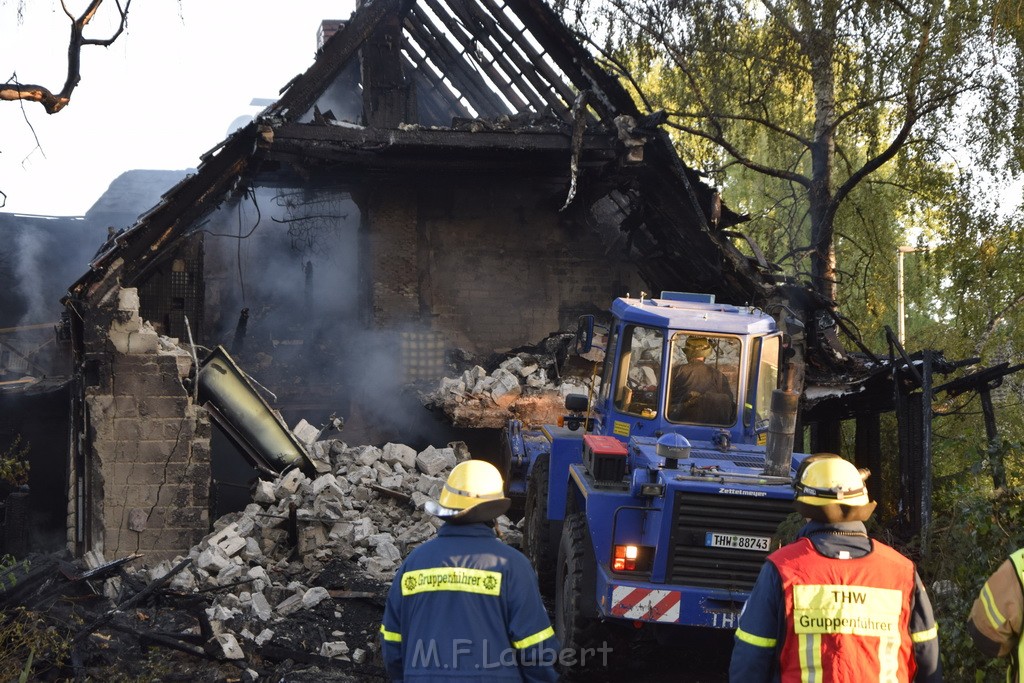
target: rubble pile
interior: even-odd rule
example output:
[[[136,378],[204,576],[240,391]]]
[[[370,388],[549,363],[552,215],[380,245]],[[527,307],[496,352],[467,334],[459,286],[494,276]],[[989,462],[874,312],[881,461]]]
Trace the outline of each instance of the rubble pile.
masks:
[[[210,673],[212,679],[190,674],[193,681],[226,679],[235,680],[303,680],[365,681],[385,680],[376,642],[390,581],[405,555],[433,536],[441,521],[422,510],[425,501],[437,498],[451,468],[472,456],[462,441],[419,451],[400,442],[378,446],[350,446],[339,440],[310,441],[320,432],[303,422],[293,432],[305,443],[317,473],[291,469],[272,480],[257,480],[249,506],[215,520],[213,531],[185,555],[150,566],[128,567],[143,558],[133,556],[109,562],[95,550],[83,557],[84,568],[63,575],[76,577],[75,588],[84,589],[82,578],[90,578],[96,592],[91,602],[76,603],[89,613],[60,619],[65,624],[75,623],[67,637],[76,644],[76,673],[102,678],[104,668],[130,668],[140,676],[152,676],[152,653],[159,651],[160,669]],[[496,527],[506,542],[519,546],[522,534],[507,517],[500,517]],[[41,572],[56,573],[54,566]]]
[[[511,418],[518,419],[528,425],[554,423],[564,412],[564,398],[570,394],[596,395],[600,388],[600,377],[595,373],[585,374],[592,366],[585,367],[583,373],[557,375],[557,366],[552,357],[520,352],[507,358],[489,373],[483,366],[476,365],[466,370],[459,376],[442,378],[434,391],[424,396],[424,405],[443,410],[455,427],[503,428]]]
[[[298,469],[289,470],[273,481],[258,480],[250,506],[215,521],[214,531],[189,552],[190,566],[176,575],[169,585],[185,592],[210,592],[215,598],[206,612],[224,659],[243,658],[248,647],[302,649],[319,657],[362,664],[373,661],[377,647],[377,632],[388,585],[403,558],[415,547],[434,536],[441,521],[423,511],[425,501],[437,498],[448,474],[457,463],[472,457],[463,442],[455,442],[441,449],[431,446],[419,452],[403,443],[350,447],[338,439],[310,443],[310,455],[323,473],[311,478]],[[518,545],[522,534],[503,516],[497,526],[505,541]],[[165,575],[176,563],[166,561],[149,570],[150,578]],[[312,633],[295,638],[300,623],[313,624]],[[294,430],[302,438],[304,424]]]

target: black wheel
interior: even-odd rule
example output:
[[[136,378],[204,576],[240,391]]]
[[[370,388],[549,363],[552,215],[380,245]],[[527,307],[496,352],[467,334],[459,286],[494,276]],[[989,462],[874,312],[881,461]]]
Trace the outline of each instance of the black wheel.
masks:
[[[586,586],[593,586],[593,581],[587,581],[585,571],[594,571],[594,556],[584,512],[576,512],[567,516],[564,523],[557,561],[554,627],[563,651],[570,654],[561,658],[560,666],[562,673],[571,678],[608,665],[603,640],[604,630],[599,620],[590,614],[597,614],[594,605],[597,597]]]
[[[555,567],[555,553],[550,541],[551,525],[547,518],[547,503],[549,472],[549,462],[547,457],[540,457],[534,465],[528,482],[524,508],[525,517],[523,541],[524,552],[533,565],[538,575],[540,588],[543,595],[550,597],[554,591]]]

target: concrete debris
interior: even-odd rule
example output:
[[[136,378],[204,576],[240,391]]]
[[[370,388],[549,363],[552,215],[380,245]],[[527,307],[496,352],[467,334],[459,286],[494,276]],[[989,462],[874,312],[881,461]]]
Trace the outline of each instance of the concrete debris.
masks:
[[[510,419],[519,419],[527,425],[554,423],[565,413],[564,402],[565,396],[572,393],[594,395],[600,390],[600,378],[593,372],[584,377],[569,375],[557,377],[552,358],[525,353],[520,353],[504,360],[490,373],[478,365],[464,371],[460,377],[443,377],[434,391],[421,397],[425,405],[443,410],[455,427],[503,428]]]
[[[215,637],[215,649],[225,659],[245,659],[250,649],[276,646],[295,647],[295,641],[284,641],[299,623],[317,624],[322,637],[300,640],[307,653],[356,665],[371,662],[378,652],[376,624],[339,631],[346,608],[378,609],[371,619],[379,619],[389,583],[405,555],[435,535],[442,522],[422,509],[427,500],[436,500],[451,469],[472,456],[464,441],[418,450],[399,442],[375,446],[349,446],[338,439],[311,443],[306,448],[320,451],[331,462],[331,470],[311,479],[295,467],[272,480],[256,482],[252,502],[240,511],[225,515],[214,523],[214,530],[188,552],[193,563],[174,577],[173,588],[182,593],[204,593],[213,603],[205,610]],[[504,515],[495,521],[498,535],[509,544],[521,545],[522,532]],[[521,362],[491,381],[501,382],[525,370],[530,376],[537,370]],[[324,571],[337,573],[339,565],[345,567],[345,579],[325,584],[319,582]],[[152,576],[162,576],[183,557],[146,570]],[[86,558],[96,566],[104,562],[101,553]]]

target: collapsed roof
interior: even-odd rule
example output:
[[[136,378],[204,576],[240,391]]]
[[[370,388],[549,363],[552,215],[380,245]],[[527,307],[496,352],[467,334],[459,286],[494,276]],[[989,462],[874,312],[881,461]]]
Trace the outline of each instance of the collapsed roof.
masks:
[[[132,286],[225,199],[255,183],[270,184],[281,175],[299,176],[312,185],[342,176],[359,179],[396,173],[479,170],[509,172],[547,172],[561,178],[561,197],[553,198],[564,215],[592,227],[611,250],[628,255],[652,291],[682,289],[715,293],[724,301],[765,305],[776,292],[777,276],[754,248],[752,259],[733,246],[731,228],[744,219],[720,203],[719,194],[681,161],[656,115],[644,116],[618,81],[600,67],[544,0],[378,0],[362,4],[321,48],[313,65],[285,87],[279,100],[203,156],[197,171],[169,190],[155,207],[104,245],[86,273],[69,288],[70,299],[100,301],[117,286]]]

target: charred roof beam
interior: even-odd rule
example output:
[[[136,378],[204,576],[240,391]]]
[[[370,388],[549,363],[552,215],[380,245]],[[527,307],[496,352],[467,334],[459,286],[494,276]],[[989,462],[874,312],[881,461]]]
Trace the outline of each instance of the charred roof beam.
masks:
[[[431,92],[437,93],[450,109],[447,113],[449,120],[457,116],[469,119],[473,118],[473,114],[466,107],[460,98],[445,82],[440,74],[436,72],[432,63],[414,50],[407,49],[402,52],[415,78],[422,78],[430,86]]]
[[[444,65],[450,69],[448,74],[453,80],[455,85],[470,102],[479,115],[495,117],[514,113],[508,105],[500,99],[444,34],[422,10],[415,6],[405,21],[406,31],[426,53],[429,58],[440,66]]]
[[[591,103],[604,122],[609,124],[619,114],[639,114],[632,99],[617,79],[606,72],[596,63],[591,55],[578,41],[574,40],[561,19],[547,3],[534,0],[505,0],[505,6],[512,10],[549,54],[552,59],[579,90],[593,90],[597,97]],[[503,11],[497,6],[497,0],[484,0],[496,14]]]
[[[504,9],[508,5],[500,5],[494,0],[482,0],[485,7],[490,10],[492,17],[496,18],[501,29],[511,37],[522,36],[522,40],[516,40],[515,45],[526,57],[526,64],[522,65],[524,73],[530,72],[530,65],[542,74],[557,92],[564,102],[561,114],[567,122],[572,121],[572,116],[569,106],[575,99],[576,93],[570,85],[565,82],[565,77],[555,72],[541,53],[537,51],[519,28],[509,18]],[[539,44],[544,45],[544,40],[538,39]],[[557,64],[557,60],[552,56],[551,61]],[[518,54],[514,48],[510,54]],[[584,86],[577,89],[582,90],[588,89]]]
[[[536,112],[541,113],[548,108],[565,121],[571,120],[571,112],[550,83],[546,83],[539,77],[537,68],[522,56],[521,52],[513,42],[507,38],[491,17],[481,10],[475,2],[466,2],[465,4],[455,3],[450,8],[461,23],[463,30],[469,34],[469,40],[483,45],[492,56],[494,62],[511,84],[527,98]],[[477,35],[471,32],[467,25],[475,22],[486,29]],[[436,13],[440,13],[438,0],[426,0]]]
[[[373,3],[365,4],[356,12],[340,31],[330,38],[324,46],[321,53],[309,69],[289,87],[277,103],[268,108],[268,115],[284,117],[289,120],[296,120],[309,110],[339,72],[352,58],[363,44],[372,34],[387,14],[403,15],[415,0],[377,0]]]
[[[516,109],[523,110],[533,106],[538,112],[544,108],[542,101],[533,93],[512,82],[507,73],[498,70],[496,63],[496,55],[491,46],[487,46],[489,53],[494,56],[489,60],[485,59],[481,53],[476,54],[477,61],[495,86],[514,86],[501,88],[502,94]],[[455,17],[448,17],[451,23],[445,22],[445,26],[452,36],[456,38],[462,46],[461,56],[466,55],[473,44],[478,42]],[[427,7],[439,18],[444,17],[444,10],[436,0],[423,0]]]

